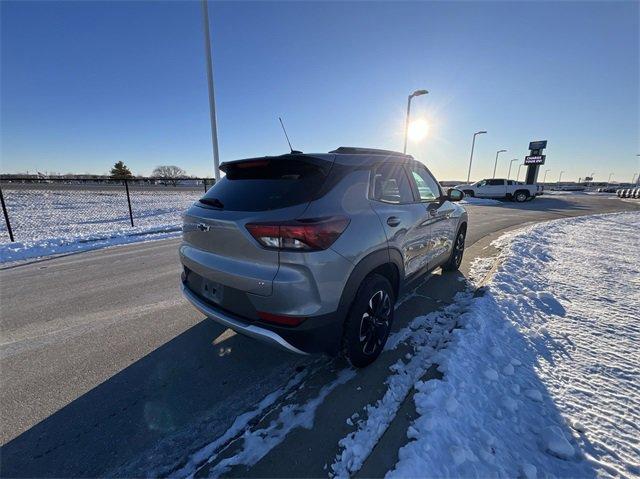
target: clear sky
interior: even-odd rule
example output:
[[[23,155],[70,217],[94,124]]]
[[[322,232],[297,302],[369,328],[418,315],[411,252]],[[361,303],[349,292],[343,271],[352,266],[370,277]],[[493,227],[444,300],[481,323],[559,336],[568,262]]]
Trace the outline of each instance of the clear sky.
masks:
[[[406,95],[417,88],[427,88],[430,94],[413,100],[413,118],[425,118],[431,126],[427,139],[409,145],[409,152],[428,165],[439,179],[466,179],[472,133],[483,128],[489,132],[477,139],[472,178],[491,176],[496,149],[508,149],[500,158],[497,175],[506,176],[508,160],[525,156],[529,140],[547,139],[548,181],[565,169],[564,180],[595,173],[596,179],[605,180],[612,171],[615,179],[628,181],[639,168],[640,105],[639,40],[640,2],[479,2],[391,3],[223,2],[210,4],[221,160],[287,152],[277,117],[282,115],[295,148],[308,152],[326,152],[340,145],[401,149]],[[212,158],[200,4],[196,1],[14,2],[1,0],[1,172],[106,173],[117,160],[123,160],[135,174],[149,174],[157,164],[176,164],[194,175],[212,175]]]

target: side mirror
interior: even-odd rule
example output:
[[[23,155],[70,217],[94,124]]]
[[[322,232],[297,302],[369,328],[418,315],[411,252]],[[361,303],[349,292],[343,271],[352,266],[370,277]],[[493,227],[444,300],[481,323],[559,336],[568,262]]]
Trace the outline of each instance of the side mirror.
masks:
[[[447,191],[447,197],[446,195],[447,200],[454,202],[458,202],[464,198],[464,193],[460,190],[453,188],[452,188]]]

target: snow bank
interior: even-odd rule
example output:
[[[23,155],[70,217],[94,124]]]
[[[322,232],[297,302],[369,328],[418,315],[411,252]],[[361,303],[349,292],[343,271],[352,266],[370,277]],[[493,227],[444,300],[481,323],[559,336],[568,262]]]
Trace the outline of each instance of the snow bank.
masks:
[[[485,198],[481,198],[466,196],[459,202],[462,204],[479,205],[483,205],[488,206],[501,204],[501,202],[497,200],[493,199]]]
[[[10,243],[5,223],[0,220],[0,263],[16,261],[51,255],[82,251],[128,243],[179,236],[181,227],[181,214],[202,195],[202,190],[131,190],[132,211],[135,226],[131,228],[126,197],[121,188],[108,188],[44,190],[38,189],[5,189],[4,194],[16,243]]]
[[[480,298],[458,297],[458,305],[465,310],[449,337],[449,346],[427,357],[445,374],[442,380],[416,381],[414,400],[419,417],[406,433],[411,441],[399,450],[399,461],[387,477],[579,477],[640,475],[638,440],[640,433],[640,366],[638,312],[640,301],[640,214],[635,212],[558,220],[505,236],[494,244],[501,248],[501,265]],[[423,346],[417,343],[417,358]]]

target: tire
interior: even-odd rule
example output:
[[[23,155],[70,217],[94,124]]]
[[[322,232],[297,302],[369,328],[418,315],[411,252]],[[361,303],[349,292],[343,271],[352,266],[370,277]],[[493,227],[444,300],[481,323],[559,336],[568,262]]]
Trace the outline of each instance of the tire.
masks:
[[[381,353],[387,340],[393,320],[395,300],[394,292],[391,284],[387,278],[379,274],[371,274],[364,279],[358,290],[345,322],[342,349],[343,355],[354,367],[361,368],[365,367],[372,363]]]
[[[463,190],[463,194],[464,192],[465,196],[474,197],[475,195],[474,191],[472,190]]]
[[[451,254],[448,260],[442,267],[443,270],[448,271],[454,271],[458,270],[461,264],[464,252],[465,243],[466,235],[466,228],[460,228],[456,236],[453,246]]]
[[[514,193],[514,197],[515,201],[521,203],[527,201],[529,197],[529,193],[528,192],[523,190],[519,190]]]

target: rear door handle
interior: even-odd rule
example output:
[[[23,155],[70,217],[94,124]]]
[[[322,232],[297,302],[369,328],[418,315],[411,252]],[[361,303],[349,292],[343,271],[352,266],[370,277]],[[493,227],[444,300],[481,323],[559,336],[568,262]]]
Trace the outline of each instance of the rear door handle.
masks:
[[[398,226],[401,222],[401,221],[398,217],[392,216],[387,219],[387,223],[389,226],[394,227]]]

